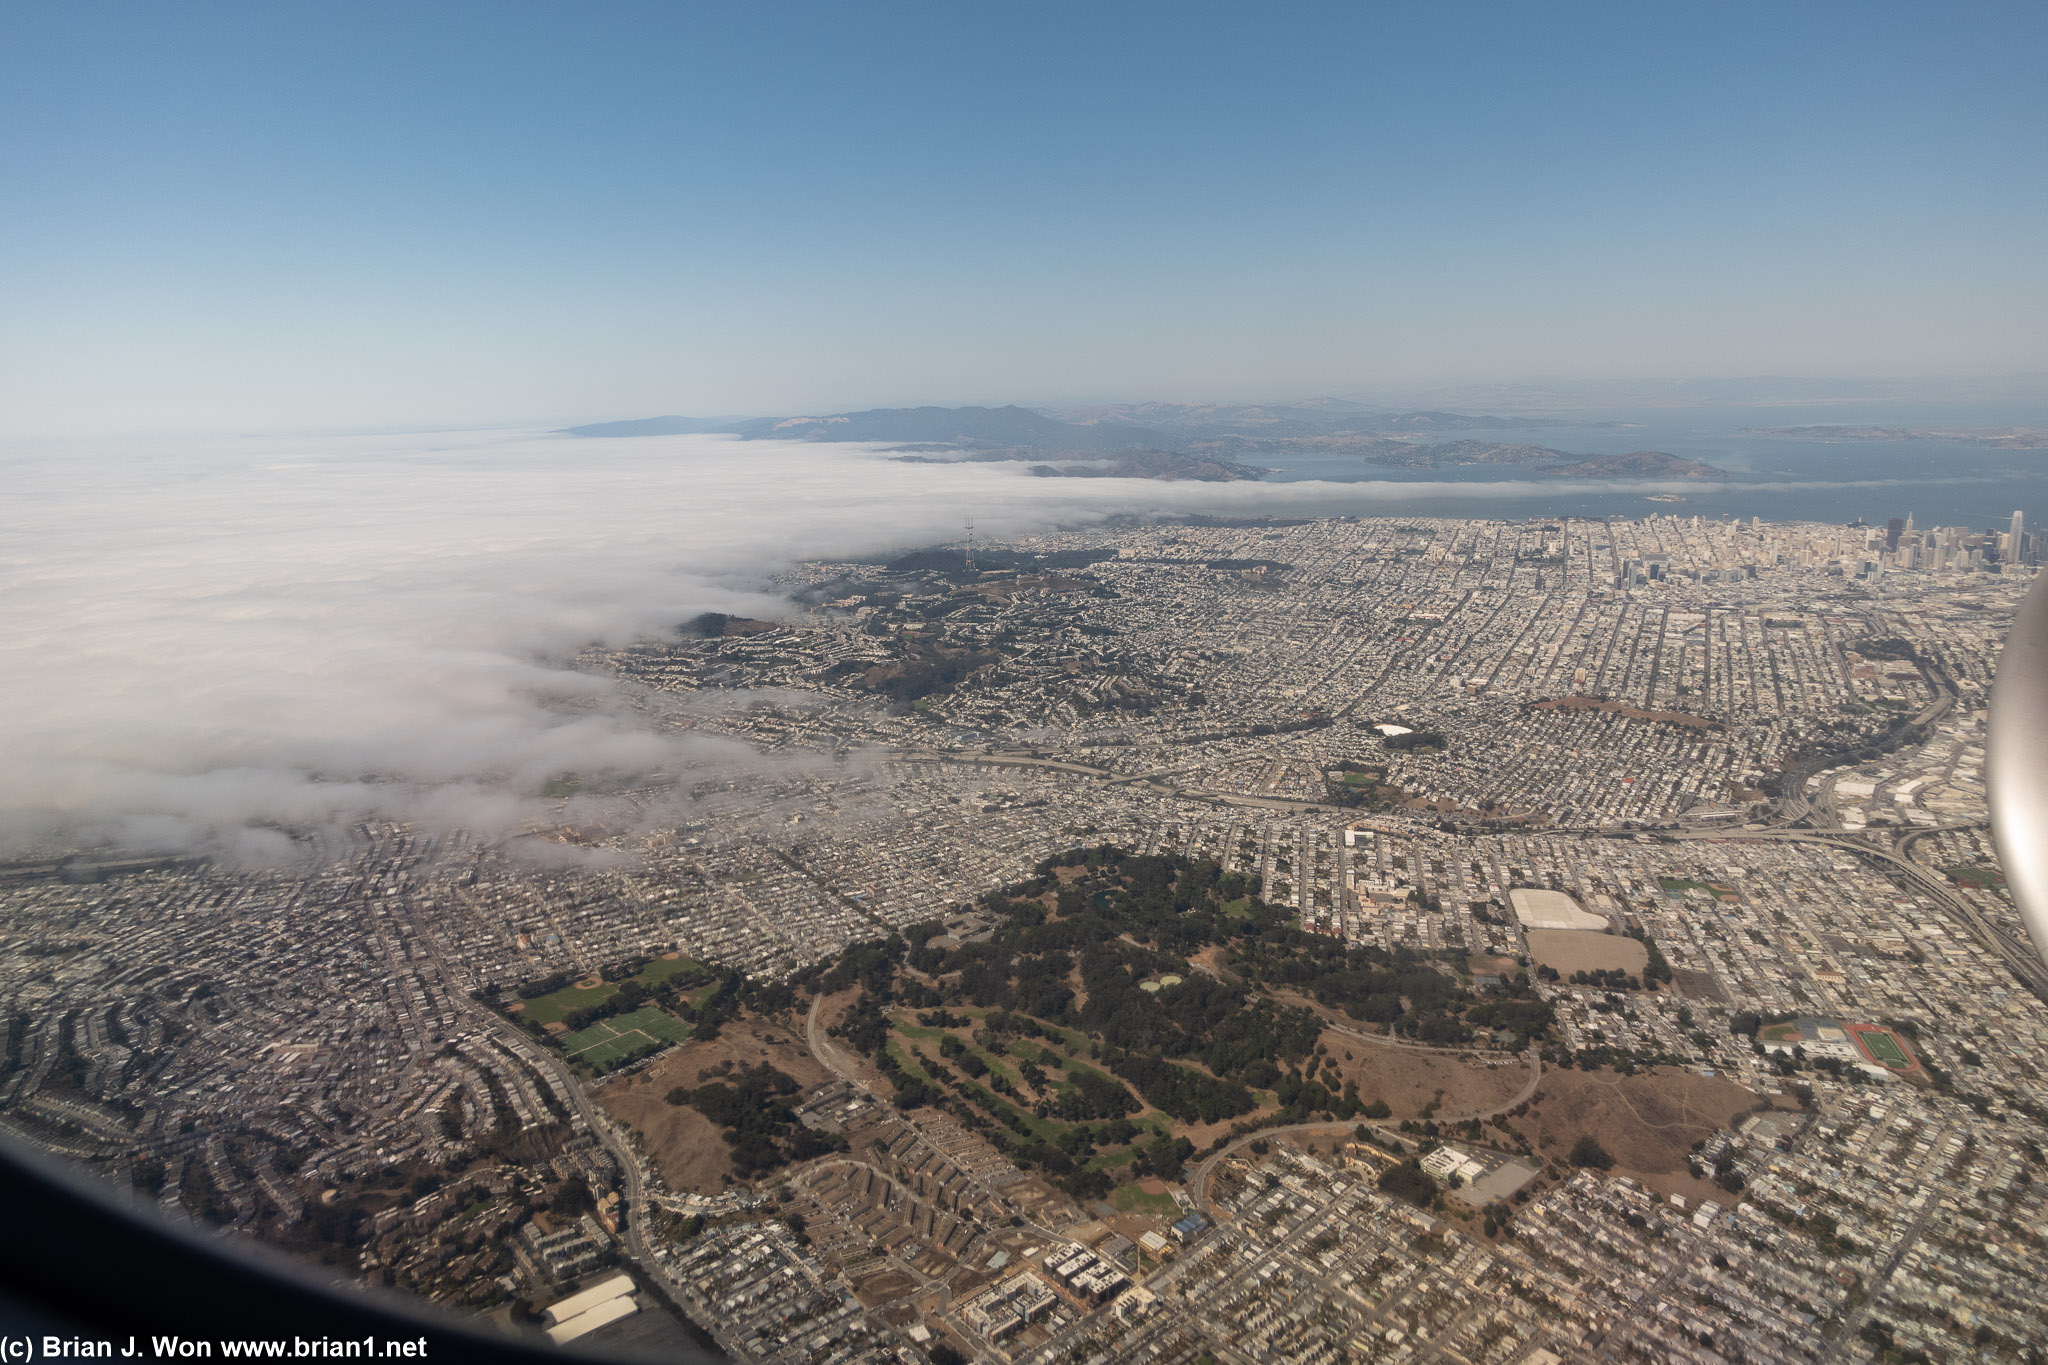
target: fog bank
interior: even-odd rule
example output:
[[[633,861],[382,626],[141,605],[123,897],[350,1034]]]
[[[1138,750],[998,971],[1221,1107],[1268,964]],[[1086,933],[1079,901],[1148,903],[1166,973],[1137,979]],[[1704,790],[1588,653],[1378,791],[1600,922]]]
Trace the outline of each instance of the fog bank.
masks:
[[[672,774],[702,760],[748,756],[732,742],[654,728],[625,704],[619,683],[567,666],[577,648],[665,634],[702,611],[776,615],[780,602],[762,591],[766,575],[799,559],[854,556],[955,539],[967,515],[991,538],[1120,513],[1314,513],[1394,511],[1413,498],[1500,497],[1528,484],[1212,484],[1031,478],[1019,465],[904,463],[866,448],[683,437],[590,441],[536,433],[475,432],[420,435],[17,444],[0,451],[8,495],[0,510],[0,731],[0,856],[92,847],[196,851],[261,862],[286,854],[285,829],[337,827],[371,816],[504,833],[553,815],[539,788],[560,773]]]

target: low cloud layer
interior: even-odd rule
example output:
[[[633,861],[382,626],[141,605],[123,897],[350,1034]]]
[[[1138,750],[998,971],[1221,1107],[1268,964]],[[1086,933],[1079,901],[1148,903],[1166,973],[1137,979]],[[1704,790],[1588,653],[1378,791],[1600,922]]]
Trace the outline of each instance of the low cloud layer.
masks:
[[[1389,512],[1414,499],[1541,494],[1526,484],[1172,484],[1034,479],[1012,465],[909,465],[863,449],[685,437],[593,442],[536,434],[461,434],[42,445],[0,451],[8,495],[0,509],[0,856],[88,847],[196,851],[269,861],[290,848],[282,829],[340,827],[369,816],[502,833],[548,815],[538,789],[562,772],[666,773],[745,753],[730,743],[649,728],[610,681],[566,666],[580,646],[662,635],[702,611],[774,614],[763,576],[798,559],[857,555],[950,539],[971,513],[980,533],[998,536],[1129,512]]]

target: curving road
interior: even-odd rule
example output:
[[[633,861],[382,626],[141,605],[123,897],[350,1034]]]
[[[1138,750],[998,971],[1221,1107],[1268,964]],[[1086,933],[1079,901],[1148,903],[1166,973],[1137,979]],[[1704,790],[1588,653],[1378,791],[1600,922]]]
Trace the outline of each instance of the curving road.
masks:
[[[2026,945],[2017,942],[1987,919],[1963,897],[1957,895],[1941,874],[1919,863],[1876,847],[1849,831],[1729,830],[1716,832],[1680,833],[1667,836],[1679,839],[1736,842],[1800,842],[1822,845],[1856,854],[1902,873],[1917,889],[1934,898],[1967,926],[1985,950],[2005,963],[2021,983],[2048,1001],[2048,969]],[[1937,832],[1931,826],[1916,832]],[[1955,828],[1974,828],[1982,822]]]
[[[815,1058],[836,1076],[866,1093],[935,1152],[942,1151],[938,1143],[925,1134],[913,1118],[874,1092],[872,1087],[847,1063],[843,1052],[820,1025],[820,1013],[823,997],[814,995],[806,1020],[806,1043]],[[1023,1216],[1020,1210],[997,1190],[955,1163],[962,1180],[999,1210],[1023,1220],[1022,1225],[1049,1238],[1057,1237],[1054,1232]]]
[[[1214,1170],[1227,1157],[1255,1141],[1285,1134],[1336,1129],[1353,1130],[1353,1125],[1344,1120],[1323,1120],[1262,1129],[1246,1134],[1214,1153],[1202,1163],[1189,1187],[1192,1199],[1214,1223],[1218,1218],[1208,1192]],[[1475,1119],[1484,1122],[1509,1111],[1533,1097],[1539,1087],[1542,1073],[1540,1056],[1533,1048],[1527,1050],[1530,1067],[1530,1078],[1516,1095],[1490,1110],[1445,1117],[1440,1122],[1445,1124],[1466,1122]],[[1376,1123],[1366,1125],[1385,1140],[1384,1132]]]
[[[623,1255],[637,1266],[646,1280],[662,1287],[667,1296],[683,1306],[691,1323],[710,1336],[732,1361],[750,1365],[758,1358],[726,1334],[717,1316],[690,1285],[670,1275],[655,1256],[646,1239],[647,1214],[652,1202],[646,1190],[646,1175],[638,1155],[588,1096],[559,1055],[540,1045],[495,1010],[470,1000],[466,992],[450,991],[449,997],[460,1009],[505,1040],[509,1050],[544,1074],[618,1164],[625,1185],[620,1239]],[[452,971],[435,933],[415,915],[408,922],[427,949],[447,983],[465,979]]]
[[[1864,761],[1847,752],[1817,756],[1785,771],[1778,815],[1788,825],[1833,814],[1833,778],[1823,785],[1818,804],[1805,798],[1806,783],[1816,774],[1832,768],[1853,766]],[[1946,714],[1957,702],[1958,696],[1953,683],[1937,671],[1927,679],[1937,694],[1928,705],[1892,733],[1899,738],[1883,752],[1888,753],[1925,739],[1925,729]]]
[[[847,1063],[820,1023],[820,1012],[823,1000],[823,995],[814,995],[806,1018],[805,1035],[807,1048],[818,1061],[840,1079],[873,1096],[872,1085],[859,1077]]]
[[[504,1035],[521,1057],[545,1067],[556,1087],[574,1107],[591,1133],[605,1146],[620,1167],[625,1185],[620,1237],[622,1249],[647,1278],[685,1306],[693,1324],[705,1331],[732,1360],[747,1365],[757,1358],[727,1335],[713,1310],[690,1285],[668,1274],[646,1240],[647,1212],[651,1202],[647,1194],[645,1174],[640,1159],[551,1052],[534,1048],[529,1037],[494,1012],[485,1010],[483,1015],[497,1032]]]

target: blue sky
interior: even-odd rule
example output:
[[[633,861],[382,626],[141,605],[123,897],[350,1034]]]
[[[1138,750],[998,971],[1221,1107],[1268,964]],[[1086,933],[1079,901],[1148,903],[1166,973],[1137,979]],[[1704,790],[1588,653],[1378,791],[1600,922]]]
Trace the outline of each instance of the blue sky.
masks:
[[[2048,372],[2043,5],[1311,6],[272,4],[16,4],[0,66],[0,430],[27,432],[344,426],[801,411],[892,403],[1382,394],[1460,381],[1777,374],[1865,377]]]

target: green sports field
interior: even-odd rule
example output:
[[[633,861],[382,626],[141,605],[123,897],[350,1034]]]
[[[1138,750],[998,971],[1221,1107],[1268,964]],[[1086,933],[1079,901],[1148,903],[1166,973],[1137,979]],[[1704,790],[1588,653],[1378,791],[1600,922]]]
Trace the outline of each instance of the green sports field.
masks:
[[[703,971],[703,964],[687,956],[681,956],[674,958],[658,958],[648,962],[633,978],[650,988],[675,977]]]
[[[1914,1061],[1890,1034],[1882,1031],[1858,1029],[1853,1032],[1857,1041],[1871,1057],[1881,1065],[1898,1070],[1912,1069]]]
[[[688,1025],[652,1007],[642,1008],[600,1021],[582,1030],[563,1036],[559,1041],[566,1054],[601,1071],[652,1049],[685,1041],[691,1032]]]
[[[1144,1191],[1139,1183],[1133,1182],[1118,1187],[1111,1193],[1110,1200],[1111,1206],[1119,1211],[1145,1213],[1160,1217],[1173,1217],[1179,1212],[1179,1207],[1169,1194],[1151,1194]]]
[[[616,993],[616,986],[605,984],[593,987],[567,986],[551,994],[524,1001],[524,1014],[541,1024],[559,1023],[569,1013],[577,1009],[600,1003]]]
[[[619,985],[607,982],[588,987],[571,984],[549,994],[524,1000],[521,1005],[524,1016],[542,1025],[559,1023],[576,1010],[605,1002],[618,992]],[[631,979],[651,989],[678,977],[689,977],[706,971],[704,964],[685,955],[672,958],[657,958],[646,963]],[[694,991],[692,1004],[699,1004],[718,988],[715,982]]]

